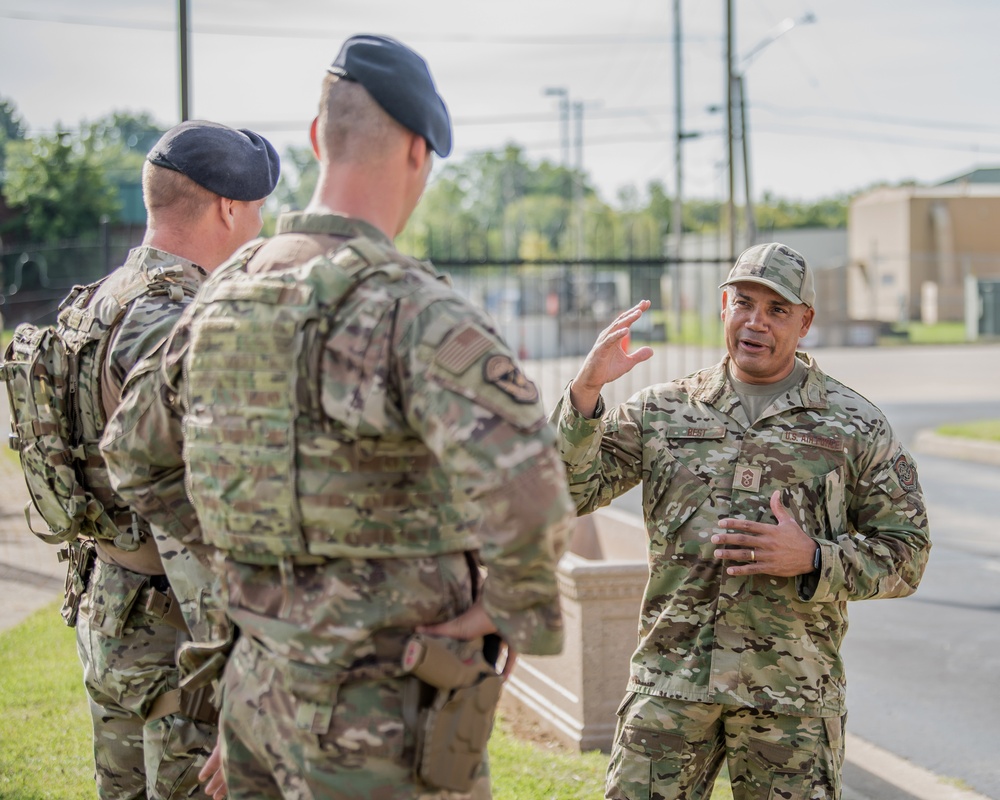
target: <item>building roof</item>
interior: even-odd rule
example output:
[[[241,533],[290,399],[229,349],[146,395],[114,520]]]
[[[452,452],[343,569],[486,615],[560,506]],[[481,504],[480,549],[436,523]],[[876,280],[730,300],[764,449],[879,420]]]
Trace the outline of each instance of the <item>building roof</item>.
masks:
[[[855,197],[851,202],[851,206],[898,202],[915,199],[943,199],[961,197],[992,198],[1000,198],[1000,183],[963,183],[959,182],[932,186],[881,187]]]
[[[943,181],[937,186],[944,186],[956,184],[1000,184],[1000,167],[980,167]]]

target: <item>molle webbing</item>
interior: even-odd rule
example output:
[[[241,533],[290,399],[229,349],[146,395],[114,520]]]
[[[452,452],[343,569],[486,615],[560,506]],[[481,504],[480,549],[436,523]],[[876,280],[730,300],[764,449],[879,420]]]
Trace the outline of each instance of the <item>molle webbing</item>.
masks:
[[[17,327],[0,368],[0,379],[6,381],[11,413],[11,447],[17,450],[31,499],[25,510],[29,529],[46,543],[73,542],[79,535],[119,541],[127,549],[137,544],[138,531],[134,523],[121,527],[121,518],[131,519],[127,509],[117,504],[97,445],[106,422],[102,391],[102,373],[112,335],[133,302],[144,296],[162,294],[176,301],[197,291],[197,282],[186,276],[180,265],[146,269],[123,268],[97,283],[75,287],[60,307],[56,326],[37,327],[27,322]],[[31,505],[46,522],[47,532],[33,530],[30,518]]]
[[[321,368],[325,341],[345,302],[361,284],[377,276],[378,290],[390,304],[416,291],[397,253],[365,239],[354,239],[301,265],[287,269],[280,238],[260,255],[274,260],[272,269],[230,268],[223,280],[210,280],[196,300],[198,313],[192,318],[186,367],[187,409],[184,440],[189,486],[206,541],[238,561],[271,565],[283,561],[310,565],[340,557],[422,556],[454,551],[470,541],[475,524],[455,509],[448,480],[425,445],[414,436],[368,437],[326,416],[321,403]],[[377,351],[386,343],[364,342]]]

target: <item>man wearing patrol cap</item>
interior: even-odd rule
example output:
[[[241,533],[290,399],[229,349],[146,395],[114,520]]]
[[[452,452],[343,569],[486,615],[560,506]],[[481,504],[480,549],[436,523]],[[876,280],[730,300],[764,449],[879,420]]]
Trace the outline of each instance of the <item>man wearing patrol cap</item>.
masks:
[[[425,189],[434,153],[445,157],[451,150],[450,118],[423,59],[402,43],[384,36],[358,35],[347,40],[325,76],[311,138],[321,169],[316,191],[305,212],[282,215],[275,238],[239,255],[209,280],[171,338],[162,364],[130,398],[178,396],[183,414],[184,462],[203,542],[214,549],[230,616],[240,634],[226,665],[221,720],[223,769],[231,798],[460,798],[490,795],[482,759],[493,712],[474,703],[456,718],[436,703],[446,695],[408,674],[404,656],[415,632],[436,637],[460,664],[482,664],[483,637],[497,632],[511,651],[556,654],[563,644],[555,571],[573,516],[564,473],[538,394],[487,317],[454,291],[431,266],[403,255],[392,246]],[[183,498],[184,464],[152,456],[143,440],[177,440],[179,424],[162,402],[135,401],[125,401],[103,446],[115,476],[144,475],[115,486],[153,520],[173,524],[164,504],[145,504],[144,497]],[[439,716],[469,730],[430,732],[425,723]],[[483,671],[483,684],[495,688],[497,678]]]
[[[783,243],[756,245],[743,252],[721,286],[727,356],[717,365],[676,381],[649,387],[616,408],[604,409],[601,388],[652,356],[649,346],[627,354],[620,342],[649,305],[646,300],[619,316],[600,336],[553,413],[578,513],[588,513],[642,482],[650,568],[625,700],[621,704],[606,788],[608,798],[648,796],[707,798],[725,757],[736,800],[770,798],[840,798],[844,750],[845,680],[840,648],[847,626],[847,600],[906,596],[915,591],[926,565],[930,544],[925,507],[913,462],[880,411],[857,393],[823,373],[812,358],[795,350],[813,322],[815,294],[812,272],[803,256]]]
[[[162,559],[150,527],[111,490],[107,473],[98,457],[85,471],[86,486],[98,499],[118,530],[73,543],[70,548],[95,549],[97,558],[75,558],[83,588],[76,617],[77,641],[92,713],[97,791],[101,799],[204,797],[197,775],[217,739],[216,711],[206,697],[192,698],[178,690],[177,648],[191,635],[205,636],[204,598],[209,594],[212,577],[182,545],[165,543]],[[99,284],[74,293],[65,303],[58,322],[65,334],[95,337],[97,345],[80,350],[79,422],[84,443],[96,443],[120,399],[125,378],[134,365],[160,346],[208,273],[261,230],[261,207],[277,181],[280,163],[272,145],[255,133],[205,121],[187,121],[166,132],[148,154],[142,173],[143,197],[149,219],[142,244],[130,252],[126,261]]]

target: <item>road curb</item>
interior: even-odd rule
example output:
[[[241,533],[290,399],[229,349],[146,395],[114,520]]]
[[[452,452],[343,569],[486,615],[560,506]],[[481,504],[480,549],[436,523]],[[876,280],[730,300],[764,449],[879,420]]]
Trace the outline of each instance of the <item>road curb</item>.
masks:
[[[970,789],[951,783],[947,779],[862,739],[848,732],[845,737],[847,762],[877,778],[877,783],[889,784],[915,800],[991,800],[986,796]],[[868,792],[863,780],[849,789],[845,787],[844,800],[885,800],[877,788],[874,792]]]

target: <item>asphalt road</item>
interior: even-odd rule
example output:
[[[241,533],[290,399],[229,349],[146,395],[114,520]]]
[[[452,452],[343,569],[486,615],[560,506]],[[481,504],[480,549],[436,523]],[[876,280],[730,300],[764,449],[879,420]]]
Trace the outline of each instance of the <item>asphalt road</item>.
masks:
[[[852,602],[844,653],[848,677],[849,732],[897,756],[992,798],[1000,798],[1000,606],[1000,467],[919,454],[915,455],[928,506],[934,548],[920,590],[912,597],[884,602]],[[919,431],[948,422],[1000,417],[1000,347],[962,348],[949,352],[931,348],[899,354],[892,351],[816,351],[819,364],[878,403],[905,444],[912,446]],[[847,787],[860,788],[856,795],[879,800],[912,797],[849,765],[845,773]],[[641,514],[641,500],[637,489],[614,501],[619,509]]]

